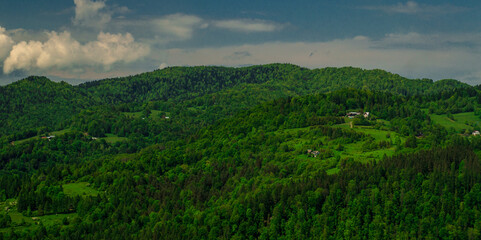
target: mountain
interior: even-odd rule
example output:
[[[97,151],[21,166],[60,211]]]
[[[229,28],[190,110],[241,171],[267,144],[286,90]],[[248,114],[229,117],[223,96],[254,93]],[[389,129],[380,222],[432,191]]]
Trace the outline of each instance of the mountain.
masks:
[[[38,77],[32,76],[0,88],[0,134],[2,135],[34,130],[36,135],[37,128],[42,127],[52,130],[62,128],[61,123],[69,118],[75,113],[96,104],[86,92],[79,89],[64,82],[57,83],[53,82],[45,77]]]
[[[454,80],[446,80],[435,82],[428,80],[412,80],[380,70],[365,70],[350,67],[317,69],[311,70],[288,64],[272,64],[239,68],[215,67],[173,67],[128,77],[95,81],[82,84],[78,86],[71,86],[63,82],[55,83],[43,77],[31,77],[0,88],[1,96],[0,107],[3,111],[0,117],[0,134],[9,135],[20,130],[28,130],[30,136],[37,128],[44,127],[51,131],[64,128],[71,124],[71,117],[90,107],[97,106],[116,106],[123,111],[135,112],[145,109],[147,105],[164,106],[163,111],[185,114],[200,114],[204,116],[196,119],[183,117],[183,122],[179,128],[194,124],[191,120],[205,124],[210,124],[220,119],[261,103],[281,97],[294,96],[333,91],[348,88],[390,92],[406,96],[435,94],[461,88],[472,88],[468,85]]]
[[[476,239],[481,236],[479,205],[481,201],[481,136],[481,93],[478,89],[454,80],[412,80],[380,70],[364,70],[356,68],[328,68],[310,70],[286,63],[240,68],[210,67],[174,67],[124,78],[100,80],[76,86],[53,82],[43,77],[30,77],[1,88],[0,187],[0,239],[331,239],[367,239],[428,238]]]

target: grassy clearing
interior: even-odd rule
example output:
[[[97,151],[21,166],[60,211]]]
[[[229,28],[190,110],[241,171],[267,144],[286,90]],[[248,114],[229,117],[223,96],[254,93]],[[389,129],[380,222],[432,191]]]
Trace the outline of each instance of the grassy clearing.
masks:
[[[395,132],[383,130],[375,129],[369,126],[355,126],[354,124],[353,128],[350,128],[350,124],[349,123],[345,123],[343,124],[335,125],[335,127],[337,127],[345,129],[351,129],[355,131],[364,133],[369,135],[375,138],[376,141],[385,141],[389,140],[388,135],[393,136],[397,134]]]
[[[162,112],[168,116],[169,116],[169,114],[159,110],[151,110],[151,113],[148,118],[149,118],[155,121],[159,121],[159,120],[163,119],[161,115]],[[129,117],[136,118],[141,118],[142,116],[142,112],[123,112],[123,114]]]
[[[128,117],[137,118],[138,118],[142,116],[142,112],[124,112],[122,113]]]
[[[57,131],[51,132],[50,135],[59,136],[64,134],[72,130],[69,128],[67,129],[65,129]],[[14,144],[20,144],[30,140],[36,139],[40,139],[40,136],[34,136],[29,138],[16,141],[14,141]]]
[[[448,129],[454,128],[456,132],[460,132],[463,130],[470,130],[474,128],[471,125],[476,125],[481,126],[481,118],[475,115],[474,112],[465,112],[467,113],[463,113],[453,114],[454,120],[448,118],[446,114],[441,115],[431,114],[430,116],[431,120],[438,124],[439,124]],[[471,124],[469,126],[465,123]],[[474,129],[477,130],[481,130],[479,129]]]
[[[384,155],[388,156],[392,156],[395,152],[396,151],[396,147],[392,147],[383,149],[379,149],[367,151],[365,149],[363,146],[365,142],[366,141],[360,141],[362,142],[358,142],[344,145],[344,150],[340,152],[337,152],[340,154],[341,158],[352,158],[356,161],[362,162],[365,163],[373,160],[377,161],[383,158]]]
[[[98,191],[94,189],[89,187],[90,185],[89,183],[85,182],[80,182],[78,183],[71,183],[62,185],[63,191],[65,194],[73,197],[76,196],[96,196],[98,195]]]
[[[31,217],[24,216],[22,213],[18,212],[16,206],[12,204],[16,201],[13,199],[9,199],[4,202],[0,202],[0,213],[4,214],[4,213],[8,212],[12,220],[12,227],[7,228],[0,228],[0,232],[4,233],[9,232],[11,228],[12,228],[16,231],[30,231],[34,230],[38,227],[40,222],[45,226],[57,226],[61,224],[63,219],[66,218],[70,220],[77,216],[77,213],[61,214],[54,214],[41,216]]]
[[[117,137],[119,136],[112,134],[108,133],[107,132],[106,137],[100,139],[104,139],[106,142],[110,143],[114,143],[124,141],[128,139],[129,138],[123,137]]]
[[[391,156],[395,153],[396,149],[396,144],[401,144],[405,141],[405,137],[401,136],[394,132],[386,130],[375,129],[369,126],[354,126],[351,128],[350,123],[343,123],[335,126],[340,128],[349,129],[369,135],[374,138],[374,143],[378,143],[381,141],[387,141],[392,142],[392,146],[388,148],[379,149],[371,150],[366,150],[364,145],[367,141],[362,141],[343,145],[344,149],[336,153],[342,158],[353,158],[355,161],[366,162],[373,160],[377,161],[383,158],[383,156]],[[387,124],[390,122],[386,121],[383,123]]]
[[[45,227],[52,226],[57,226],[61,225],[64,218],[67,218],[68,221],[74,218],[79,215],[77,213],[61,214],[57,214],[47,215],[36,217],[28,217],[24,216],[20,213],[16,212],[11,212],[13,213],[9,213],[12,219],[13,227],[3,228],[0,228],[0,232],[3,233],[9,232],[11,228],[18,232],[19,231],[32,231],[38,228],[40,221]]]
[[[369,126],[354,126],[352,130],[372,136],[374,140],[370,142],[371,140],[360,141],[348,144],[344,144],[342,139],[329,140],[328,137],[320,136],[314,139],[305,138],[301,132],[309,132],[309,128],[286,129],[277,131],[277,134],[289,134],[291,137],[283,143],[293,148],[294,154],[297,154],[296,159],[299,163],[304,162],[312,165],[319,169],[326,169],[328,174],[336,174],[339,170],[337,162],[341,159],[352,158],[353,160],[361,162],[378,161],[385,156],[392,156],[396,151],[398,145],[403,144],[405,138],[394,132],[386,130],[375,129]],[[331,157],[324,158],[318,157],[308,157],[307,153],[307,149],[317,150],[323,152],[331,152]],[[382,141],[387,141],[391,143],[391,147],[379,149],[377,144]],[[351,129],[349,122],[341,124],[333,126],[345,129]],[[321,142],[323,143],[315,149],[311,146],[318,144]],[[367,145],[373,145],[377,146],[368,149]],[[390,122],[384,122],[387,124]]]

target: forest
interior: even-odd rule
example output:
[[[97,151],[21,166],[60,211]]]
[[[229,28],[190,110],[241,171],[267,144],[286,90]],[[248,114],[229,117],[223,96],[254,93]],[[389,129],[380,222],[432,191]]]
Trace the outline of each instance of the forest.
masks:
[[[220,67],[173,67],[128,77],[99,80],[73,86],[64,82],[54,82],[44,77],[32,76],[0,88],[0,239],[412,239],[481,239],[481,86],[472,86],[453,80],[408,79],[382,70],[366,70],[353,67],[310,69],[288,64],[270,64],[238,68]]]

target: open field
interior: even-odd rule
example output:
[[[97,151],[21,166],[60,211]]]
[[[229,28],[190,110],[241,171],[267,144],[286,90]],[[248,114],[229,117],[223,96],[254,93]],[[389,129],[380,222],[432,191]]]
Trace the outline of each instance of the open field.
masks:
[[[157,121],[162,119],[160,115],[163,112],[159,110],[151,110],[149,117],[150,118],[153,120]],[[142,116],[142,112],[123,112],[126,116],[134,118],[141,118]]]
[[[276,131],[276,135],[290,135],[283,144],[290,146],[295,154],[297,154],[295,158],[300,162],[302,161],[314,166],[319,169],[325,169],[329,175],[339,172],[337,165],[340,159],[352,159],[361,162],[377,161],[383,158],[383,156],[392,156],[398,148],[398,145],[402,145],[405,141],[405,137],[401,136],[394,132],[386,130],[375,129],[369,126],[354,126],[352,130],[366,134],[372,137],[372,141],[368,139],[356,142],[346,143],[344,139],[337,139],[331,140],[325,136],[309,136],[310,127],[303,128],[287,129]],[[326,153],[329,153],[328,157],[308,157],[307,153],[307,149],[315,150]],[[345,129],[351,129],[349,122],[341,124],[335,125],[333,127]],[[382,141],[388,142],[390,146],[386,148],[379,148],[378,144]],[[388,124],[390,122],[384,122]]]
[[[453,114],[452,113],[454,120],[448,118],[446,114],[441,115],[431,114],[430,116],[431,120],[438,124],[439,124],[448,129],[453,128],[456,130],[454,131],[460,132],[467,129],[470,130],[474,128],[471,125],[476,125],[481,126],[481,118],[475,115],[474,112],[468,112],[464,113]],[[471,124],[469,126],[465,123]],[[473,129],[475,130],[481,130],[481,129]]]
[[[70,131],[72,129],[62,129],[64,130],[55,131],[50,133],[50,135],[58,136],[66,133]],[[41,137],[39,136],[35,136],[33,137],[32,137],[16,141],[14,141],[14,144],[20,144],[27,141],[35,139],[39,139]]]
[[[49,215],[28,217],[17,211],[16,206],[11,204],[16,201],[13,199],[9,199],[4,202],[0,202],[0,213],[4,214],[4,213],[8,212],[12,220],[12,227],[7,228],[0,228],[0,232],[9,232],[11,228],[12,228],[16,231],[30,231],[35,229],[39,227],[40,221],[45,227],[52,226],[57,226],[61,224],[64,219],[70,220],[77,216],[77,213],[59,214],[53,214]]]
[[[98,191],[94,189],[89,187],[90,185],[89,183],[85,182],[81,182],[77,183],[62,184],[63,191],[65,194],[73,197],[76,196],[96,196],[98,195]]]

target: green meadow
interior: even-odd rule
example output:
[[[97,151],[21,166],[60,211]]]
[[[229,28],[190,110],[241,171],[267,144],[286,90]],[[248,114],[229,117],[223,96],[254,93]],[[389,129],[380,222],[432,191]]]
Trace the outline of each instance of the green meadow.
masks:
[[[475,112],[466,112],[464,113],[452,114],[453,119],[449,118],[447,114],[440,115],[432,114],[430,116],[431,120],[436,123],[439,124],[448,129],[454,129],[457,133],[466,130],[470,131],[473,130],[481,130],[478,126],[481,126],[481,118],[473,113]]]

